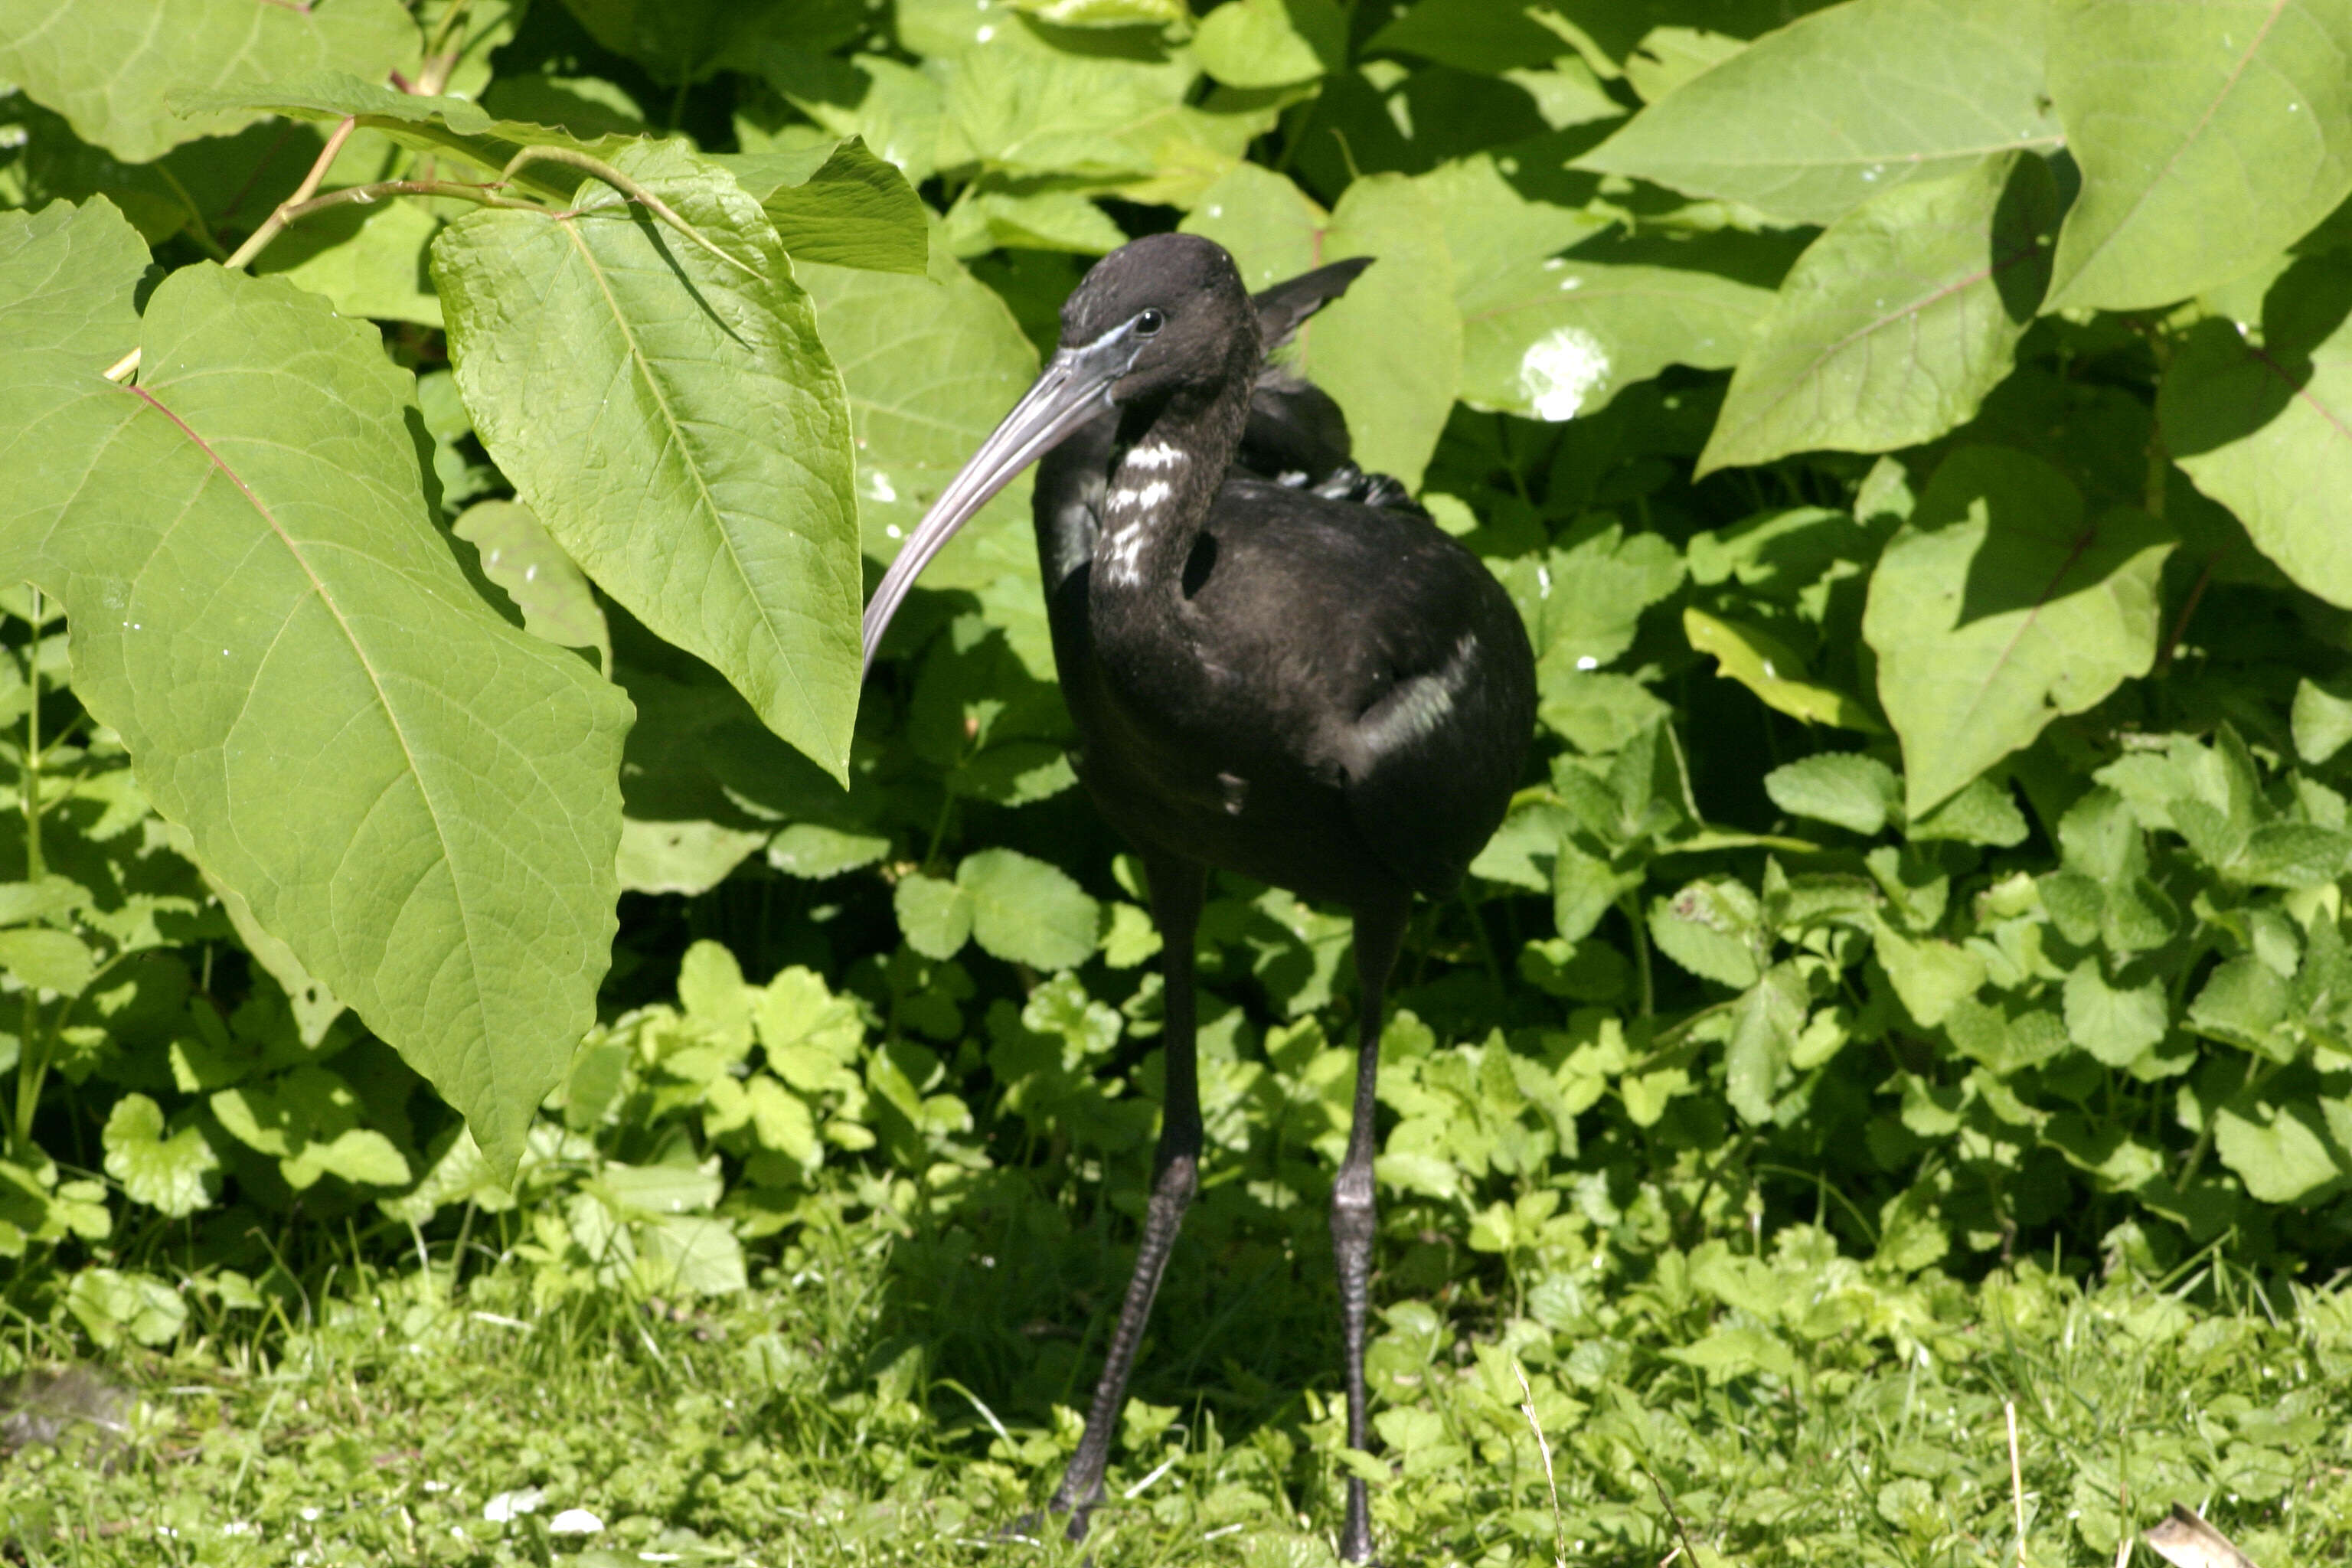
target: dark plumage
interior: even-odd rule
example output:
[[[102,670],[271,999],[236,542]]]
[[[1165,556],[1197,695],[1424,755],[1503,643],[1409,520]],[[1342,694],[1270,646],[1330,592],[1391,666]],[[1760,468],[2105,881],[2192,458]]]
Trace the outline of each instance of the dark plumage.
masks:
[[[1166,1102],[1143,1242],[1080,1446],[1052,1503],[1079,1535],[1097,1500],[1133,1355],[1184,1209],[1197,1187],[1202,1136],[1194,1055],[1193,945],[1209,867],[1219,867],[1352,909],[1363,1009],[1352,1135],[1336,1181],[1331,1223],[1339,1282],[1350,1444],[1367,1442],[1362,1366],[1373,1226],[1373,1088],[1384,988],[1413,895],[1448,895],[1502,816],[1522,768],[1534,715],[1533,658],[1516,610],[1491,574],[1390,481],[1352,465],[1340,411],[1318,390],[1267,369],[1265,351],[1347,287],[1366,262],[1339,263],[1250,298],[1226,252],[1198,237],[1166,234],[1132,242],[1095,267],[1064,308],[1062,344],[1031,391],[946,489],[879,586],[866,620],[867,658],[922,563],[1023,466],[1039,464],[1034,511],[1057,667],[1078,734],[1077,773],[1100,811],[1139,847],[1164,940]],[[1352,1480],[1340,1546],[1349,1561],[1369,1560],[1371,1543],[1364,1485]]]

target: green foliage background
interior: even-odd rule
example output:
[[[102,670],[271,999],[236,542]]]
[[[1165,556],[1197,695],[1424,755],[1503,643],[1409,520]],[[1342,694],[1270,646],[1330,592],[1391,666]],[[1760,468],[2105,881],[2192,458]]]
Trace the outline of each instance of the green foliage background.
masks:
[[[853,1212],[895,1226],[885,1392],[950,1378],[1012,1418],[1069,1403],[1149,1158],[1160,994],[1136,871],[1075,790],[1019,486],[929,573],[860,698],[854,630],[862,585],[1024,384],[1094,255],[1174,226],[1225,243],[1256,285],[1350,254],[1380,261],[1300,337],[1296,363],[1340,401],[1366,466],[1399,474],[1512,590],[1541,656],[1538,757],[1462,900],[1418,914],[1383,1062],[1381,1436],[1394,1455],[1511,1443],[1509,1356],[1580,1409],[1612,1378],[1612,1298],[1637,1287],[1721,1314],[1687,1364],[1780,1387],[1800,1341],[1960,1356],[1953,1283],[2013,1265],[2326,1279],[2352,1235],[2352,956],[2346,952],[2352,242],[2352,3],[1550,0],[823,0],[168,2],[0,1],[0,565],[7,804],[25,826],[0,846],[8,1129],[0,1204],[9,1312],[110,1345],[180,1336],[192,1289],[237,1310],[287,1298],[325,1234],[394,1252],[494,1227],[541,1309],[602,1293],[729,1294]],[[1276,1313],[1321,1335],[1322,1205],[1344,1122],[1351,988],[1339,916],[1226,879],[1202,932],[1211,1175],[1169,1285],[1158,1396],[1222,1377],[1244,1420],[1289,1373],[1218,1328]],[[1433,1427],[1419,1370],[1459,1332],[1476,1341],[1494,1431]]]

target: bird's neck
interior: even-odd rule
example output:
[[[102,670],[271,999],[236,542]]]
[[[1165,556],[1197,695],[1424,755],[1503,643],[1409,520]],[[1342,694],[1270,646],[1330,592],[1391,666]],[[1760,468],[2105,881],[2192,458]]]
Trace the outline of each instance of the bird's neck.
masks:
[[[1171,612],[1182,595],[1184,572],[1239,442],[1247,414],[1246,382],[1237,389],[1195,399],[1172,398],[1157,408],[1129,410],[1120,422],[1119,441],[1102,501],[1100,530],[1092,552],[1090,595],[1097,608],[1129,616],[1147,609]]]

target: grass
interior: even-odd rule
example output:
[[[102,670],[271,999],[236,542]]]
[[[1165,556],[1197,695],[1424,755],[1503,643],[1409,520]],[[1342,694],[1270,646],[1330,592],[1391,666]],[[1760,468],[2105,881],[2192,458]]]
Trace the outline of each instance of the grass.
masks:
[[[1218,1262],[1192,1247],[1187,1310],[1146,1349],[1198,1385],[1187,1405],[1134,1405],[1090,1551],[1099,1565],[1328,1563],[1344,1462],[1376,1468],[1378,1531],[1390,1563],[1763,1564],[2120,1564],[2126,1542],[2178,1501],[2206,1511],[2264,1568],[2343,1560],[2352,1550],[2352,1299],[2204,1271],[2167,1289],[2126,1274],[2087,1287],[2028,1265],[1969,1289],[1934,1275],[1877,1279],[1800,1231],[1770,1247],[1667,1254],[1577,1302],[1538,1287],[1526,1316],[1494,1319],[1452,1290],[1390,1301],[1372,1363],[1382,1442],[1377,1461],[1337,1453],[1337,1411],[1284,1374],[1329,1389],[1335,1335],[1304,1328],[1323,1300],[1316,1261],[1246,1286],[1247,1313],[1205,1311]],[[1075,1549],[992,1539],[1049,1489],[1076,1433],[1067,1406],[1025,1394],[1006,1346],[1045,1345],[1056,1365],[1090,1367],[1095,1352],[1021,1316],[1035,1289],[967,1246],[963,1292],[927,1305],[964,1334],[908,1335],[907,1269],[937,1292],[942,1237],[840,1193],[742,1295],[686,1307],[596,1293],[534,1306],[539,1277],[517,1250],[453,1286],[446,1259],[386,1273],[347,1263],[280,1307],[230,1311],[194,1288],[190,1328],[168,1352],[115,1351],[99,1370],[127,1392],[111,1436],[89,1426],[0,1464],[0,1557],[29,1563],[449,1563],[1075,1564]],[[72,1348],[30,1329],[16,1348],[38,1363]],[[1103,1311],[1124,1258],[1104,1247]],[[2008,1411],[2014,1406],[2020,1484],[2012,1486]]]

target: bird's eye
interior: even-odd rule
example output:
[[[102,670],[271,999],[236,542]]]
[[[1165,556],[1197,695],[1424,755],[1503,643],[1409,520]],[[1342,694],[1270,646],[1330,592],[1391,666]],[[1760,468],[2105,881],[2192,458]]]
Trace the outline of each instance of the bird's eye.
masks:
[[[1139,335],[1149,336],[1156,334],[1165,322],[1162,311],[1155,309],[1147,309],[1139,313],[1135,321],[1135,329]]]

